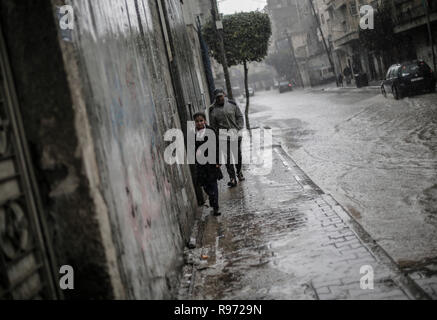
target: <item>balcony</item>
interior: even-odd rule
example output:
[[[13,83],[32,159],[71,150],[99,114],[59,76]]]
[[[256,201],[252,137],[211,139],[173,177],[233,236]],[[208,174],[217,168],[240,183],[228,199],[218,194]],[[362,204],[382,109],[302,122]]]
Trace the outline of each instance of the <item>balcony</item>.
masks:
[[[409,7],[398,7],[395,18],[396,22],[395,33],[403,32],[417,27],[423,25],[427,23],[426,11],[425,7],[421,4]],[[430,8],[430,18],[431,22],[433,21],[437,21],[437,5],[434,5],[433,8]]]
[[[333,42],[335,47],[339,47],[349,43],[353,41],[355,41],[359,39],[359,34],[357,30],[349,30],[348,32],[341,36],[335,39],[334,40]]]

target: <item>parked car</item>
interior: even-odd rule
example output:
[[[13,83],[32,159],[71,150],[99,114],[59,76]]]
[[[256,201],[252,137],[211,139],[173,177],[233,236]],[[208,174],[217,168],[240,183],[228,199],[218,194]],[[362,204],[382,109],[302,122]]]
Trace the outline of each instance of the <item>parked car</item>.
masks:
[[[249,94],[250,98],[251,97],[255,96],[255,92],[253,88],[248,88]]]
[[[428,91],[429,92],[435,92],[436,78],[432,69],[422,60],[415,60],[404,63],[392,65],[388,71],[385,80],[383,80],[381,87],[381,92],[386,98],[388,93],[392,93],[395,99],[402,99],[403,97],[416,92]]]
[[[282,93],[284,92],[291,91],[293,90],[293,86],[291,82],[287,81],[283,81],[279,82],[279,92]]]

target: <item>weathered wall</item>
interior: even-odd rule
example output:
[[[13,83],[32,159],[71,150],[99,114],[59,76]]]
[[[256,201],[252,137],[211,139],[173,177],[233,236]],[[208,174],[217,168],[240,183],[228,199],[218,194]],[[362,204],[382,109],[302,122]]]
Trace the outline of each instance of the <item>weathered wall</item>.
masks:
[[[198,33],[197,22],[198,24],[197,18],[201,12],[201,6],[205,4],[201,5],[198,0],[189,0],[184,2],[182,8],[184,15],[184,20],[186,24],[187,28],[188,35],[192,44],[194,44],[191,48],[194,62],[196,69],[197,76],[199,83],[200,90],[202,94],[203,102],[204,106],[202,107],[205,109],[210,106],[211,102],[211,98],[209,94],[208,82],[205,68],[204,63],[202,56],[201,46]],[[209,9],[211,4],[209,3]]]
[[[108,271],[104,247],[100,239],[95,207],[92,200],[79,148],[79,142],[74,120],[75,115],[61,55],[51,4],[46,1],[21,1],[5,0],[0,2],[1,21],[15,83],[17,93],[29,146],[32,152],[33,161],[44,206],[44,217],[48,221],[54,251],[58,265],[55,271],[59,271],[60,264],[74,266],[76,274],[76,290],[65,292],[66,298],[112,298],[114,294]],[[58,273],[53,276],[58,279]]]
[[[195,112],[199,107],[199,91],[193,74],[194,69],[179,1],[164,1],[169,5],[161,9],[168,14],[167,27],[173,59],[172,75],[169,67],[158,7],[155,1],[101,1],[80,0],[71,2],[79,18],[73,33],[73,50],[77,53],[82,83],[72,83],[73,87],[85,83],[84,90],[86,104],[93,135],[102,190],[109,212],[123,282],[127,284],[128,298],[170,298],[169,292],[177,285],[178,268],[182,265],[181,252],[188,233],[195,209],[195,197],[188,168],[177,166],[170,167],[164,161],[163,157],[166,144],[162,139],[167,129],[182,127],[178,118],[189,118],[184,111]],[[181,78],[179,95],[177,100],[173,87],[175,75]],[[72,49],[66,44],[66,50]]]
[[[165,144],[163,137],[166,130],[181,127],[181,123],[201,107],[202,103],[189,41],[178,0],[162,1],[170,48],[173,58],[169,62],[157,1],[150,0],[60,1],[25,1],[18,4],[12,1],[2,1],[2,17],[6,22],[8,39],[28,139],[34,150],[35,164],[44,197],[44,205],[51,218],[53,243],[59,264],[70,264],[76,269],[76,291],[67,293],[67,298],[171,298],[173,290],[177,285],[178,272],[183,263],[181,255],[196,209],[194,189],[188,167],[168,166],[163,159]],[[55,5],[70,4],[75,8],[76,21],[71,42],[61,41],[55,26]],[[23,20],[31,23],[24,27]]]

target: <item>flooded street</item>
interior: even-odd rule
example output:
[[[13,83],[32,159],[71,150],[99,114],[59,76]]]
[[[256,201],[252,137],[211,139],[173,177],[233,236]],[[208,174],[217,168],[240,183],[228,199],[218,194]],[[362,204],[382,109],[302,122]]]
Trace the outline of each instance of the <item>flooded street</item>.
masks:
[[[260,174],[256,165],[245,166],[246,180],[233,189],[225,188],[225,182],[220,183],[221,216],[215,218],[205,206],[193,236],[196,240],[196,248],[186,249],[186,264],[182,284],[179,293],[179,299],[202,300],[291,300],[335,300],[339,299],[370,300],[390,300],[423,299],[436,296],[433,288],[429,293],[429,297],[408,278],[402,272],[373,240],[342,208],[330,195],[323,193],[279,145],[273,147],[273,167],[269,174]],[[366,290],[362,280],[363,268],[369,268],[374,276],[372,290]]]
[[[253,124],[273,127],[276,138],[280,139],[283,146],[297,163],[317,185],[330,194],[357,219],[367,232],[404,268],[437,257],[437,217],[436,213],[437,189],[436,179],[437,157],[437,94],[420,95],[397,101],[391,97],[385,99],[375,91],[364,91],[345,89],[341,91],[297,91],[281,94],[276,91],[260,92],[252,99],[251,120]]]

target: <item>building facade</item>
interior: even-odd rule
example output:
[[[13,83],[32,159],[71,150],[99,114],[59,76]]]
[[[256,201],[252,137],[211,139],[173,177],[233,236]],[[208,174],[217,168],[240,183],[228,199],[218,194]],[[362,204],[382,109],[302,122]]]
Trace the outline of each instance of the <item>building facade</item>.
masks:
[[[286,51],[290,52],[291,59],[294,60],[298,67],[298,79],[294,79],[298,84],[299,82],[305,86],[312,86],[320,84],[333,79],[334,75],[334,71],[331,66],[319,31],[317,18],[314,14],[309,1],[287,0],[269,0],[267,3],[267,10],[272,20],[273,44],[271,51]]]
[[[381,58],[368,51],[360,45],[359,35],[360,9],[362,5],[371,5],[376,8],[379,1],[358,0],[315,0],[317,4],[317,9],[322,28],[328,40],[330,49],[331,50],[337,73],[345,73],[347,68],[354,73],[364,72],[368,74],[371,79],[381,77],[384,67]]]
[[[315,0],[322,29],[328,40],[333,54],[336,70],[343,71],[348,67],[355,73],[366,73],[370,80],[379,80],[384,78],[386,71],[391,64],[411,59],[424,59],[431,67],[433,64],[432,53],[427,25],[427,2],[429,7],[430,28],[434,39],[434,47],[436,42],[437,26],[437,6],[434,1],[420,0],[392,0],[386,1],[370,0]],[[394,28],[393,32],[397,35],[400,40],[399,46],[393,49],[390,54],[385,54],[377,50],[370,50],[360,42],[360,8],[365,5],[373,6],[376,14],[382,4],[391,7],[391,17]]]
[[[437,53],[437,2],[434,0],[412,0],[408,1],[392,0],[393,14],[396,25],[394,32],[404,39],[404,43],[403,50],[399,50],[398,59],[403,60],[415,58],[422,59],[428,63],[435,71],[436,69],[433,59],[430,37],[428,30],[428,20],[434,46],[434,52]]]
[[[166,143],[163,136],[171,129],[183,129],[193,113],[203,109],[201,78],[179,0],[131,0],[121,1],[61,0],[21,1],[5,0],[0,2],[0,299],[173,299],[178,286],[180,271],[184,263],[182,253],[189,239],[192,224],[198,209],[189,166],[168,164],[165,160]],[[73,29],[61,29],[59,8],[71,4],[76,17]],[[65,270],[74,270],[74,290],[61,290],[59,280]]]

